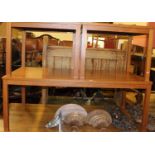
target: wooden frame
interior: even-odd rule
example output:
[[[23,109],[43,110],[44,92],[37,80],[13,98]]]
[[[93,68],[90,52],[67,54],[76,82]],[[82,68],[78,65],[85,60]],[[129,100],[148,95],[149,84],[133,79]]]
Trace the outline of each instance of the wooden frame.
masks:
[[[80,48],[80,33],[81,25],[77,23],[43,23],[35,23],[26,22],[28,23],[21,22],[23,23],[17,22],[19,23],[14,22],[16,23],[7,23],[7,32],[6,36],[7,40],[7,50],[6,48],[7,53],[6,58],[7,56],[6,65],[7,63],[6,72],[7,75],[11,75],[11,34],[12,28],[18,28],[25,31],[26,30],[34,30],[34,29],[39,31],[40,30],[46,31],[53,30],[71,31],[75,31],[75,35],[74,39],[75,45],[73,53],[74,53],[76,59],[73,58],[74,66],[74,72],[73,74],[74,78],[78,78],[78,71],[79,59],[76,58],[78,58],[80,53],[79,54]],[[22,64],[26,63],[25,62],[24,60],[25,56],[24,52],[22,52]],[[24,48],[21,49],[24,50]],[[23,45],[22,47],[24,47]]]
[[[87,35],[88,31],[93,32],[101,32],[119,34],[123,34],[129,36],[128,51],[127,70],[127,74],[130,70],[130,66],[131,54],[130,52],[131,50],[132,36],[137,35],[147,35],[148,37],[148,46],[146,58],[145,75],[145,80],[148,81],[149,81],[150,68],[151,62],[150,63],[151,58],[151,54],[153,38],[153,30],[148,27],[140,26],[133,26],[123,25],[119,25],[109,24],[111,25],[105,24],[83,24],[82,29],[82,43],[81,52],[81,56],[80,60],[81,60],[80,66],[81,64],[80,71],[80,77],[81,79],[85,78],[85,61],[86,55],[87,39]]]
[[[9,124],[9,110],[8,91],[9,85],[31,86],[54,87],[60,86],[61,87],[75,87],[98,88],[128,88],[145,89],[145,97],[144,101],[142,122],[141,131],[145,131],[146,129],[148,117],[149,97],[150,99],[151,85],[152,83],[149,81],[150,65],[151,58],[152,40],[153,35],[152,30],[146,27],[134,26],[115,25],[109,24],[92,24],[94,23],[83,24],[82,31],[82,42],[80,42],[81,34],[80,36],[81,30],[81,25],[77,23],[7,23],[7,60],[6,64],[7,68],[6,76],[3,77],[3,107],[4,127],[4,131],[10,131]],[[126,34],[130,36],[135,35],[139,35],[144,34],[148,35],[149,40],[148,41],[147,55],[146,62],[145,73],[145,77],[140,77],[132,75],[128,72],[120,75],[119,73],[111,74],[107,74],[103,73],[104,76],[100,77],[95,77],[95,75],[90,74],[87,76],[85,76],[85,61],[87,41],[87,31],[101,31],[113,33]],[[53,72],[49,71],[46,67],[41,68],[25,67],[24,66],[12,72],[11,71],[11,28],[17,28],[25,30],[29,29],[38,30],[48,30],[52,29],[61,30],[74,30],[75,34],[74,39],[75,39],[73,53],[74,64],[74,69],[73,73],[64,71],[57,71]],[[21,59],[25,59],[23,55]],[[81,44],[81,50],[79,49]],[[129,46],[129,52],[130,50],[130,44]],[[130,64],[128,61],[128,65]]]

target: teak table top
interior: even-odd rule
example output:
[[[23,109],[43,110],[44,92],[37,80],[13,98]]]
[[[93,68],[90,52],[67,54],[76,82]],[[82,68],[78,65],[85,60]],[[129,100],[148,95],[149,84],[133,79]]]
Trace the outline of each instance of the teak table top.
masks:
[[[12,72],[11,76],[7,75],[3,77],[3,79],[8,81],[9,84],[26,85],[49,86],[53,86],[74,87],[87,87],[102,88],[100,87],[107,88],[144,88],[151,82],[144,81],[144,78],[136,75],[128,74],[121,72],[117,73],[102,71],[91,71],[87,70],[86,73],[86,77],[83,79],[74,79],[72,72],[72,70],[66,69],[53,69],[38,67],[22,67]]]

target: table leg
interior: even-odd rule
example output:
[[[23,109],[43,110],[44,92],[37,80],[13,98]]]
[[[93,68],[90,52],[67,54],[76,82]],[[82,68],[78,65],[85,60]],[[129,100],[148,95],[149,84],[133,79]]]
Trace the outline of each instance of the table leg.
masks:
[[[125,109],[126,101],[126,91],[124,90],[121,91],[122,96],[120,108],[123,109]]]
[[[43,88],[42,90],[42,94],[41,103],[46,104],[47,103],[48,95],[48,88]]]
[[[21,92],[22,104],[25,104],[26,102],[26,88],[23,86],[22,85]]]
[[[149,84],[147,88],[145,90],[145,95],[143,107],[142,123],[141,131],[146,131],[147,127],[148,119],[149,106],[150,100],[151,88],[151,84]]]
[[[8,91],[8,84],[6,80],[3,80],[3,115],[4,127],[4,131],[9,131],[9,106]]]

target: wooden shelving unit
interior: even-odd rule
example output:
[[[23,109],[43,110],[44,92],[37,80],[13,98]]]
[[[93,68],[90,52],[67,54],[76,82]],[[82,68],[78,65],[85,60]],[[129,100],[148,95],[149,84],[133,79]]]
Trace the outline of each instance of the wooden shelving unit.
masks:
[[[9,131],[9,108],[8,91],[9,85],[18,85],[23,86],[22,92],[23,96],[23,104],[24,102],[24,92],[25,94],[24,86],[34,86],[51,87],[55,86],[66,87],[74,87],[97,88],[126,88],[145,89],[145,95],[143,107],[143,113],[141,130],[144,131],[146,130],[148,115],[149,101],[151,89],[151,82],[149,81],[150,71],[153,30],[147,27],[137,26],[130,26],[107,24],[100,24],[88,23],[84,24],[76,23],[7,23],[7,32],[6,67],[6,74],[3,78],[3,109],[4,127],[4,131]],[[72,60],[73,67],[70,69],[57,69],[55,68],[51,69],[45,66],[39,68],[29,67],[25,67],[25,45],[24,47],[25,39],[25,30],[35,30],[48,31],[52,30],[65,31],[69,31],[74,33],[72,56]],[[87,55],[86,51],[87,45],[87,32],[103,32],[113,34],[127,35],[129,39],[126,61],[126,69],[122,71],[117,71],[97,70],[93,71],[86,68],[86,61]],[[147,35],[148,39],[148,45],[146,55],[145,75],[142,77],[134,75],[130,72],[131,47],[132,35]],[[11,34],[12,28],[17,28],[23,30],[22,61],[22,67],[12,72],[11,69]],[[81,38],[81,31],[82,33],[82,41]],[[44,46],[45,50],[47,48]]]

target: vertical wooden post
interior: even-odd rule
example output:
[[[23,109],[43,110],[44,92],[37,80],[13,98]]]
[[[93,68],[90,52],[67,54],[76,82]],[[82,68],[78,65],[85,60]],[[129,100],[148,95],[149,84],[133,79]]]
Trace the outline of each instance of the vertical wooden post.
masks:
[[[21,66],[24,67],[25,67],[25,57],[26,53],[25,49],[26,37],[26,32],[23,31],[22,34],[22,45],[21,58]],[[22,104],[25,104],[26,102],[26,89],[23,85],[21,88],[21,92]]]
[[[46,104],[47,103],[48,93],[48,88],[42,88],[42,94],[41,103]]]
[[[47,52],[48,40],[48,36],[44,36],[43,39],[43,44],[42,59],[42,67],[47,67]],[[43,88],[42,90],[42,94],[41,103],[46,104],[47,102],[48,92],[48,88]]]
[[[22,67],[25,67],[25,57],[26,53],[25,49],[26,39],[26,32],[23,31],[22,34],[22,48],[21,57],[21,61],[22,65],[21,63]]]
[[[80,36],[81,25],[77,25],[75,35],[74,33],[73,40],[73,48],[72,53],[73,67],[73,75],[74,79],[78,79],[79,77],[79,66],[80,62],[79,64],[80,52],[80,45],[81,41]]]
[[[6,80],[3,80],[3,119],[4,127],[4,131],[9,131],[9,101],[8,96],[9,98],[8,93],[8,85]]]
[[[148,120],[149,105],[150,101],[151,88],[151,84],[152,83],[148,84],[147,88],[145,90],[145,95],[143,107],[142,123],[141,131],[142,129],[142,131],[146,131]]]
[[[148,42],[147,46],[148,44],[146,55],[145,69],[144,78],[145,76],[145,81],[149,81],[150,79],[150,74],[151,62],[152,52],[153,38],[153,29],[150,29],[148,38]]]
[[[26,102],[26,87],[22,86],[21,89],[21,94],[22,104],[25,104]]]
[[[123,110],[125,109],[126,101],[126,91],[124,90],[121,91],[122,96],[120,108]]]
[[[126,68],[126,72],[129,73],[130,71],[131,59],[131,55],[132,41],[132,37],[129,37],[128,42],[127,55],[127,62],[126,66],[127,64]]]
[[[82,34],[82,43],[80,44],[82,44],[81,48],[81,52],[80,61],[81,59],[80,68],[80,79],[84,79],[85,75],[85,67],[86,55],[87,41],[87,31],[85,27],[83,25]]]
[[[12,49],[11,45],[12,47],[11,42],[12,37],[11,28],[11,24],[9,21],[6,25],[6,74],[10,76],[11,74],[11,68],[12,64],[11,66],[12,62],[11,63],[12,59],[12,51],[11,53]]]

